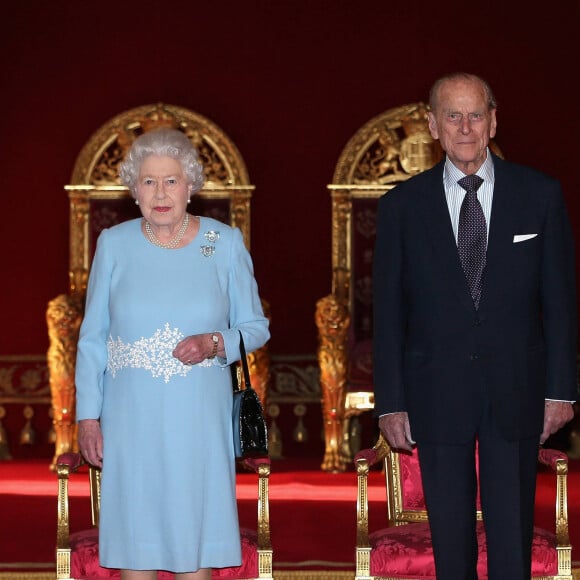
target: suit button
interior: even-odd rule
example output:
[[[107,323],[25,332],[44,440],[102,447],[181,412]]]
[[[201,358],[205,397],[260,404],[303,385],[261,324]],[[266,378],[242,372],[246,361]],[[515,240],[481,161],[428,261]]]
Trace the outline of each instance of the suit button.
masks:
[[[478,317],[473,324],[477,327],[481,326],[482,323],[480,319]]]
[[[470,355],[470,360],[474,361],[479,359],[481,355],[474,353]]]

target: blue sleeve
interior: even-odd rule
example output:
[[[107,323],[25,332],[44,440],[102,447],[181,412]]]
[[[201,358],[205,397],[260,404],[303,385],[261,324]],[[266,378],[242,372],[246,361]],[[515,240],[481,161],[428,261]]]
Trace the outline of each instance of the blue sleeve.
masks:
[[[76,393],[76,420],[91,419],[99,419],[101,414],[103,394],[103,380],[108,358],[106,344],[110,328],[109,299],[112,264],[110,254],[107,250],[107,230],[103,230],[98,239],[96,251],[92,264],[88,284],[85,313],[80,330],[75,371]]]
[[[221,359],[222,363],[229,364],[240,359],[238,329],[242,332],[247,353],[262,347],[269,339],[269,321],[264,315],[254,274],[252,261],[249,253],[245,247],[241,233],[238,229],[234,229],[232,233],[231,250],[229,254],[228,289],[230,308],[230,314],[229,329],[219,330],[223,337],[226,354],[226,360]]]

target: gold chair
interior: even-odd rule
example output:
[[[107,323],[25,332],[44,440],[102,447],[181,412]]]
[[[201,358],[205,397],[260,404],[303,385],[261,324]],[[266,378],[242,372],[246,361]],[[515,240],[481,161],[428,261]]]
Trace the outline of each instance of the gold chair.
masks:
[[[355,580],[382,580],[435,578],[435,572],[428,520],[423,494],[417,453],[407,454],[393,451],[381,436],[375,447],[361,451],[355,456],[354,462],[358,479],[356,552],[356,567]],[[556,496],[555,533],[535,527],[532,551],[532,579],[537,580],[572,580],[571,561],[571,549],[568,532],[567,487],[568,457],[562,452],[540,448],[539,462],[551,468],[556,476]],[[386,480],[388,527],[369,532],[368,474],[371,466],[383,461]],[[485,537],[481,512],[478,505],[478,541],[480,545],[480,557],[478,563],[478,578],[487,578],[487,565]]]
[[[98,531],[100,508],[100,493],[101,471],[93,467],[88,468],[90,492],[92,527],[71,533],[69,511],[69,477],[83,465],[82,457],[76,453],[66,453],[57,458],[56,469],[58,480],[58,501],[56,563],[56,576],[57,580],[120,578],[120,572],[116,570],[101,568],[98,561]],[[212,570],[212,578],[230,579],[273,580],[273,552],[270,540],[269,507],[269,488],[270,460],[266,458],[247,460],[243,463],[246,468],[256,473],[258,477],[258,517],[256,530],[240,528],[242,551],[242,565],[237,567]],[[159,580],[171,580],[175,576],[167,572],[159,572]]]
[[[335,169],[333,183],[328,186],[332,203],[332,289],[331,294],[319,300],[316,306],[315,321],[318,328],[319,344],[318,356],[320,372],[325,440],[325,453],[321,468],[326,471],[343,471],[352,459],[350,419],[373,407],[372,384],[372,306],[371,271],[375,234],[376,209],[379,197],[399,183],[433,166],[443,156],[439,144],[431,138],[428,128],[426,104],[417,103],[391,109],[372,119],[356,132],[342,151]]]
[[[376,212],[379,198],[398,184],[435,165],[444,156],[439,142],[432,139],[428,129],[427,105],[421,102],[390,109],[370,120],[354,134],[341,153],[336,166],[332,184],[328,185],[332,207],[332,293],[317,301],[315,316],[319,341],[318,355],[325,440],[325,452],[321,468],[326,471],[337,472],[344,470],[360,447],[357,416],[373,408],[372,363],[372,266],[376,229]],[[496,154],[502,155],[493,141],[490,146]]]
[[[77,450],[76,443],[74,374],[78,333],[81,323],[88,276],[98,234],[105,228],[140,215],[127,189],[119,184],[117,168],[136,137],[150,129],[167,126],[181,130],[189,137],[197,149],[204,167],[206,181],[202,190],[192,198],[190,209],[192,213],[209,216],[239,228],[242,233],[246,246],[250,248],[250,198],[253,190],[243,158],[233,142],[223,131],[207,118],[184,108],[165,104],[157,104],[138,107],[122,113],[110,120],[94,133],[78,155],[73,171],[70,185],[65,186],[69,199],[70,219],[69,291],[49,301],[46,317],[49,336],[48,364],[56,442],[52,468],[58,455]],[[249,355],[249,363],[254,385],[266,409],[267,384],[269,379],[269,359],[267,346]],[[265,313],[269,314],[268,304],[263,303]]]

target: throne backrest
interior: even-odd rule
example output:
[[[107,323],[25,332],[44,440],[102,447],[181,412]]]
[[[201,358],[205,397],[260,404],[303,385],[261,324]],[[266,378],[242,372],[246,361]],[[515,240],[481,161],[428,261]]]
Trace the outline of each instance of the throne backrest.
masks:
[[[332,295],[346,307],[350,321],[345,344],[349,355],[347,386],[348,391],[372,391],[372,336],[373,332],[372,283],[372,268],[374,247],[376,238],[376,217],[379,198],[397,185],[430,168],[443,159],[444,153],[439,142],[430,136],[428,121],[428,105],[419,102],[390,109],[370,120],[354,134],[342,151],[336,166],[332,184],[328,185],[332,202]],[[491,141],[490,146],[495,153],[502,155],[495,143]]]
[[[415,103],[391,109],[372,119],[359,129],[343,149],[336,166],[332,184],[328,185],[332,202],[332,293],[348,310],[350,321],[347,339],[347,350],[349,354],[349,374],[346,387],[352,391],[372,390],[372,260],[376,234],[376,217],[378,198],[398,184],[431,167],[441,159],[443,154],[438,141],[433,140],[428,129],[427,106],[423,103]]]
[[[185,108],[160,103],[134,108],[114,117],[94,133],[78,155],[71,178],[71,184],[66,186],[70,204],[70,247],[69,274],[71,294],[84,295],[92,258],[99,233],[105,228],[141,215],[127,188],[121,185],[118,179],[118,167],[136,137],[149,130],[161,127],[169,127],[182,131],[192,142],[198,150],[205,174],[204,188],[192,198],[190,211],[195,214],[209,216],[239,228],[249,249],[250,243],[250,198],[253,190],[244,161],[232,140],[210,120]]]
[[[190,110],[168,104],[156,104],[138,107],[120,114],[107,122],[92,135],[79,154],[75,163],[70,184],[65,187],[69,197],[70,218],[69,292],[49,301],[47,316],[49,335],[48,366],[56,437],[54,463],[59,455],[75,449],[75,428],[74,419],[75,397],[74,371],[78,334],[81,321],[88,277],[98,235],[104,229],[131,218],[139,217],[140,213],[127,188],[118,182],[118,166],[137,136],[154,128],[169,127],[182,131],[197,148],[205,173],[204,188],[194,196],[189,210],[195,214],[213,217],[241,230],[246,246],[250,248],[250,199],[253,190],[243,158],[230,138],[210,120]],[[266,345],[248,357],[254,386],[264,402],[269,374],[269,360]],[[269,306],[263,301],[264,310],[268,316]]]

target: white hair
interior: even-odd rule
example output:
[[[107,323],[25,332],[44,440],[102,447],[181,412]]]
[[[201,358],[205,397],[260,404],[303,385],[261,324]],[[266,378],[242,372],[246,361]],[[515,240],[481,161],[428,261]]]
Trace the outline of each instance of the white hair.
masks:
[[[204,179],[203,167],[199,161],[198,154],[195,148],[185,134],[178,130],[166,128],[160,128],[142,134],[135,140],[124,160],[119,167],[119,180],[134,193],[141,166],[144,160],[151,155],[170,157],[180,162],[188,184],[192,186],[192,193],[196,193],[203,187]]]
[[[440,89],[443,84],[450,81],[465,81],[479,83],[483,89],[486,95],[487,105],[489,110],[497,109],[497,102],[490,86],[483,78],[473,74],[462,72],[456,72],[444,76],[435,81],[430,91],[429,100],[430,107],[433,112],[436,110],[438,103]]]

